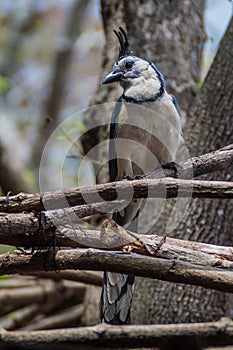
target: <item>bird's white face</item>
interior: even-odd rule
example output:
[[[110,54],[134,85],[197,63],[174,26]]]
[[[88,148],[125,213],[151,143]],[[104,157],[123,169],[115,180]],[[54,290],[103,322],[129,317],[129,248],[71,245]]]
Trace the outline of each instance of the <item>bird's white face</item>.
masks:
[[[124,81],[129,81],[132,79],[137,79],[139,76],[144,75],[148,75],[148,71],[150,67],[149,62],[134,56],[128,56],[124,58],[114,64],[113,70],[118,70],[122,72],[123,74],[121,80]]]
[[[159,91],[162,81],[160,80],[164,78],[158,74],[160,74],[153,65],[149,62],[145,60],[135,56],[126,56],[121,59],[114,64],[112,72],[107,75],[104,79],[102,83],[106,84],[118,81],[123,86],[124,92],[132,96],[135,95],[141,95],[142,99],[144,94],[148,97],[152,94],[155,95]]]

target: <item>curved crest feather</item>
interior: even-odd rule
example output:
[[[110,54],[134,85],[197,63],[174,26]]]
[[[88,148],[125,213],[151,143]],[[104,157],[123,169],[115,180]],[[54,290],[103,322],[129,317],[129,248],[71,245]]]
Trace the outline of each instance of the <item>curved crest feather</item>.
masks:
[[[113,30],[114,34],[116,35],[118,39],[120,44],[119,51],[119,55],[118,59],[120,59],[128,55],[129,51],[129,43],[126,32],[125,31],[122,27],[119,27],[119,31]]]

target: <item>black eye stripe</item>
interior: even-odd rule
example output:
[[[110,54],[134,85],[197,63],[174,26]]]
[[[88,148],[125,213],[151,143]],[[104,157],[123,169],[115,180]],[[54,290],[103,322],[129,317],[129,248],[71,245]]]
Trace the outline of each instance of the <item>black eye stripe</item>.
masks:
[[[133,61],[127,61],[125,64],[126,69],[128,69],[132,68],[132,67],[134,63]]]

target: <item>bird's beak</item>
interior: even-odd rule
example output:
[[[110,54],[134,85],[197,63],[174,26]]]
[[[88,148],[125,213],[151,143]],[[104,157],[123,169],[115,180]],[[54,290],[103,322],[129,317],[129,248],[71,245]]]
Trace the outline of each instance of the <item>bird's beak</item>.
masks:
[[[119,81],[123,75],[123,73],[119,71],[113,71],[106,76],[105,77],[102,82],[102,84],[106,84]]]

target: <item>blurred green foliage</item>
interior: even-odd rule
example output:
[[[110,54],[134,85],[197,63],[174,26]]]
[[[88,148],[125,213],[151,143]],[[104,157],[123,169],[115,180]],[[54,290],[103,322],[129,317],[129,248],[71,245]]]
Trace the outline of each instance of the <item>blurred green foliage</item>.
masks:
[[[4,254],[8,252],[13,252],[15,249],[16,248],[11,246],[5,245],[0,245],[0,254]]]
[[[0,94],[4,93],[6,90],[8,86],[8,79],[5,77],[1,75],[0,76]]]
[[[203,86],[204,80],[202,79],[201,78],[199,82],[195,84],[197,90],[201,90],[202,86]]]

